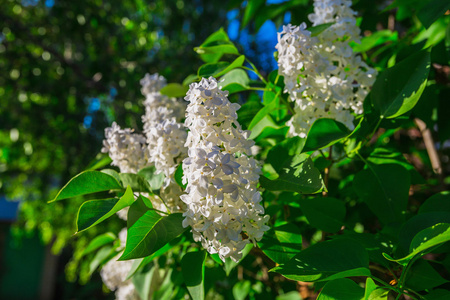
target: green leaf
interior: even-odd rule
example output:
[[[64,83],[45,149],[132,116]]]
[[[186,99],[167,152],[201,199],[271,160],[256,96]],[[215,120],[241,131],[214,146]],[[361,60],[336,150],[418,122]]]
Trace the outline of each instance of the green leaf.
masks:
[[[90,262],[88,275],[92,275],[95,270],[101,265],[108,261],[112,254],[115,253],[114,248],[113,246],[107,245],[108,246],[103,246],[96,254],[92,260]]]
[[[132,267],[128,273],[127,276],[126,280],[132,278],[135,273],[144,267],[151,262],[156,258],[162,255],[163,255],[171,249],[172,249],[174,245],[178,242],[176,238],[155,252],[151,255],[144,258],[141,258],[133,260],[133,264]]]
[[[353,181],[353,187],[357,195],[363,200],[382,223],[386,224],[404,221],[404,213],[408,202],[410,183],[410,176],[407,170],[400,165],[394,164],[373,165],[369,163],[369,168],[357,173]]]
[[[141,217],[148,211],[153,208],[151,201],[147,198],[141,195],[139,195],[139,196],[136,200],[130,207],[128,211],[127,218],[127,228],[129,228]]]
[[[134,201],[134,197],[133,192],[129,186],[128,186],[123,196],[119,200],[115,199],[92,200],[84,202],[80,207],[77,216],[77,232],[80,232],[90,228],[98,224],[111,216],[122,209],[126,207],[131,205]]]
[[[221,85],[223,90],[227,90],[231,94],[243,91],[248,89],[249,88],[250,80],[247,74],[244,70],[240,69],[234,69],[223,76],[221,80],[224,80],[219,84]]]
[[[362,288],[352,280],[345,278],[341,278],[339,279],[333,280],[326,283],[322,290],[316,300],[362,300],[364,296],[364,289]]]
[[[302,300],[302,299],[298,291],[291,291],[277,296],[275,300]]]
[[[199,251],[197,252],[189,252],[184,255],[181,261],[181,269],[184,279],[186,285],[190,295],[193,300],[202,300],[205,298],[204,281],[205,271],[205,267],[206,251]]]
[[[189,89],[189,87],[187,86],[176,83],[169,83],[160,90],[160,93],[169,97],[180,98],[184,98],[184,97]]]
[[[101,247],[113,242],[116,240],[116,236],[112,233],[111,232],[107,232],[96,237],[89,243],[83,251],[82,256],[83,256],[92,252],[96,250]]]
[[[335,235],[331,238],[336,239],[351,239],[353,240],[365,248],[369,255],[370,261],[377,263],[386,267],[389,267],[389,262],[384,258],[383,253],[392,253],[392,242],[383,236],[379,234],[375,235],[370,233],[363,233],[349,232],[345,231],[342,235]]]
[[[222,27],[220,29],[209,36],[198,48],[194,48],[194,50],[198,52],[200,56],[203,61],[211,63],[212,62],[216,62],[222,57],[223,53],[219,51],[214,52],[205,54],[206,51],[202,48],[208,47],[206,46],[211,45],[215,42],[218,42],[231,44],[231,43],[227,34]],[[213,50],[215,49],[211,49],[209,50]]]
[[[377,289],[376,289],[369,295],[368,300],[388,300],[389,292],[391,290],[379,288]]]
[[[381,30],[375,32],[368,36],[362,38],[360,44],[353,44],[352,47],[354,52],[365,52],[375,47],[383,44],[387,42],[396,42],[398,39],[398,32],[393,32],[389,30]]]
[[[288,126],[280,126],[275,123],[270,115],[266,115],[263,119],[256,124],[251,131],[251,133],[249,139],[256,139],[258,136],[258,139],[262,139],[269,136],[273,135],[277,135],[281,137],[285,137],[288,130]]]
[[[119,175],[124,186],[130,186],[134,192],[151,192],[151,188],[147,180],[141,176],[137,174],[129,173],[120,173]]]
[[[111,176],[117,180],[117,182],[119,182],[122,186],[123,188],[124,186],[120,178],[120,176],[118,172],[112,169],[102,169],[100,172],[107,174]]]
[[[96,159],[91,162],[86,169],[87,170],[94,170],[105,167],[105,166],[109,165],[112,161],[112,160],[107,154],[103,153],[99,153],[96,157]]]
[[[198,77],[203,78],[201,77],[207,78],[211,76],[218,77],[223,75],[234,69],[242,66],[245,60],[245,56],[241,55],[232,62],[233,63],[223,62],[211,63],[203,65],[199,68],[198,73]]]
[[[242,257],[240,261],[236,262],[231,259],[232,258],[227,258],[225,259],[224,268],[225,271],[227,276],[229,276],[229,275],[234,268],[247,256],[253,247],[253,244],[250,243],[246,245],[242,251]]]
[[[405,286],[410,288],[416,291],[422,291],[426,289],[431,289],[438,286],[448,282],[448,281],[441,277],[441,276],[430,264],[430,263],[424,260],[419,260],[413,264],[411,268],[408,272],[405,279]]]
[[[435,225],[439,223],[450,223],[450,213],[445,211],[441,211],[435,212],[422,213],[415,216],[411,218],[402,226],[400,231],[396,250],[395,255],[397,257],[403,257],[408,255],[411,243],[415,236],[421,231]]]
[[[294,156],[300,154],[306,140],[299,137],[293,137],[285,139],[281,142],[272,147],[267,155],[266,161],[272,165],[276,172],[280,173],[283,167],[290,164],[290,162]]]
[[[420,51],[405,59],[391,68],[386,70],[378,76],[376,81],[373,86],[371,93],[371,100],[375,109],[380,112],[382,118],[394,118],[407,112],[413,108],[419,99],[426,85],[430,67],[430,49]]]
[[[142,299],[148,299],[151,288],[153,276],[154,276],[155,272],[158,272],[158,268],[155,267],[154,264],[147,264],[144,268],[135,273],[131,280],[141,300]]]
[[[322,24],[312,27],[308,28],[307,30],[311,32],[311,36],[313,37],[317,36],[330,27],[336,23],[332,22],[330,23],[326,23]]]
[[[74,177],[60,190],[55,198],[48,202],[52,202],[60,200],[74,197],[98,192],[107,191],[117,189],[123,189],[122,185],[113,177],[109,175],[102,172],[96,171],[84,171]]]
[[[215,41],[230,41],[228,36],[224,29],[222,28],[220,28],[220,29],[213,33],[204,41],[200,47]]]
[[[183,228],[182,223],[184,218],[181,213],[174,213],[164,217],[152,210],[148,211],[131,226],[128,231],[126,246],[123,254],[120,258],[120,260],[124,260],[144,257],[152,254],[186,230],[188,228]]]
[[[450,192],[446,191],[439,193],[432,196],[425,201],[420,207],[418,212],[419,214],[423,213],[432,212],[439,212],[443,211],[450,212]]]
[[[285,263],[301,251],[302,247],[302,238],[300,228],[293,224],[289,223],[279,226],[275,227],[274,230],[269,230],[271,231],[265,233],[262,239],[258,244],[261,250],[272,260],[277,263]]]
[[[330,197],[319,197],[312,199],[300,199],[301,208],[307,219],[310,224],[314,227],[326,232],[331,233],[335,233],[340,230],[344,223],[344,219],[346,214],[346,210],[344,202],[338,199]]]
[[[410,173],[411,179],[411,184],[424,184],[425,182],[423,178],[413,165],[408,162],[403,154],[394,149],[388,148],[379,147],[374,150],[367,159],[368,161],[377,165],[386,164],[398,164],[404,167]]]
[[[182,189],[186,189],[187,185],[188,184],[183,184],[183,179],[182,181],[183,176],[183,172],[182,163],[180,163],[177,168],[174,174],[174,178],[176,182]]]
[[[277,108],[280,109],[280,107],[278,107],[278,101],[272,101],[272,102],[268,104],[258,111],[258,112],[254,117],[251,122],[248,128],[250,130],[257,124],[267,115],[277,109]]]
[[[271,271],[275,271],[281,274],[285,277],[292,280],[309,282],[316,281],[323,281],[355,276],[370,276],[368,255],[365,249],[358,243],[352,240],[341,239],[322,242],[311,246],[298,254],[288,262],[272,269]]]
[[[392,259],[389,255],[385,255],[386,258],[392,261],[394,261],[400,264],[405,265],[417,255],[424,255],[433,249],[431,248],[448,241],[450,241],[450,223],[439,223],[423,230],[418,233],[413,239],[410,245],[410,253],[406,256],[402,258],[398,259]]]
[[[332,119],[322,118],[315,121],[311,127],[308,133],[303,152],[315,151],[321,149],[326,148],[344,139],[350,135],[351,131],[343,124]]]
[[[227,62],[220,61],[215,63],[210,63],[202,65],[198,70],[198,77],[201,78],[207,78],[211,76],[216,76],[214,75],[219,74],[229,66],[231,65],[229,64],[231,63]]]
[[[284,168],[279,173],[279,177],[274,180],[270,180],[264,176],[260,176],[260,183],[262,187],[270,191],[290,191],[305,194],[311,194],[319,192],[323,189],[323,182],[319,171],[315,168],[311,159],[305,154],[300,154],[294,156],[289,164],[289,168]]]
[[[237,112],[238,116],[238,121],[244,129],[247,129],[254,117],[259,111],[263,106],[260,101],[259,97],[255,96],[257,97],[252,97],[248,99],[247,100],[241,107]]]
[[[424,296],[426,300],[446,300],[450,299],[450,291],[448,290],[441,289],[437,289],[430,292],[430,293]]]
[[[418,11],[417,15],[422,24],[427,28],[431,26],[439,17],[443,16],[446,11],[450,9],[450,2],[446,0],[431,0],[421,9]]]
[[[365,287],[364,298],[362,299],[367,300],[369,299],[372,292],[377,289],[378,286],[375,283],[372,279],[368,277],[366,280]]]
[[[187,76],[182,83],[183,86],[188,86],[192,83],[198,80],[198,75],[196,74],[191,74]]]
[[[146,179],[152,191],[157,191],[162,187],[164,180],[165,176],[162,172],[158,174],[155,166],[151,166],[142,169],[138,172],[138,176],[139,175]]]
[[[232,292],[235,300],[245,300],[249,293],[250,293],[251,287],[252,289],[251,282],[248,280],[243,280],[245,281],[240,281],[236,283],[233,287]]]
[[[256,13],[260,7],[264,6],[265,2],[264,0],[249,0],[247,3],[242,20],[241,28],[245,28],[250,21]]]
[[[224,54],[239,55],[239,53],[237,49],[233,43],[229,41],[222,40],[220,41],[214,41],[206,43],[199,47],[193,48],[201,57],[205,62],[210,63],[214,63],[219,61]]]

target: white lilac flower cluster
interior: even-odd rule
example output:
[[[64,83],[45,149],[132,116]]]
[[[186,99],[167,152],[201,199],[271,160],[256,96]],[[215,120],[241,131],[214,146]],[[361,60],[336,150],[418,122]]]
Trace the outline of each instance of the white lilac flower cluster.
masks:
[[[101,278],[104,283],[110,290],[115,291],[115,295],[117,300],[136,300],[140,299],[134,285],[130,279],[126,281],[126,278],[132,267],[134,260],[120,261],[116,260],[122,255],[119,254],[104,265],[100,272]],[[123,228],[119,234],[119,238],[121,242],[120,251],[125,247],[127,232],[127,228]]]
[[[240,108],[238,104],[230,102],[227,97],[229,92],[221,90],[215,78],[211,77],[207,79],[203,78],[199,83],[192,83],[185,99],[190,102],[187,108],[185,124],[190,129],[186,143],[189,157],[183,160],[184,181],[187,185],[186,193],[180,197],[187,204],[187,209],[184,213],[185,218],[183,222],[184,227],[191,226],[194,239],[201,242],[204,248],[211,254],[218,253],[222,260],[228,257],[236,261],[242,257],[242,251],[246,244],[260,240],[265,232],[270,228],[266,224],[270,216],[264,215],[264,208],[260,205],[261,195],[257,188],[257,184],[261,170],[256,160],[248,156],[251,152],[250,148],[254,145],[253,141],[247,139],[250,131],[244,131],[238,122],[236,110]]]
[[[109,153],[109,155],[112,160],[111,164],[118,167],[122,173],[136,173],[143,167],[147,166],[148,162],[146,139],[143,135],[134,133],[132,129],[127,128],[122,130],[119,125],[114,122],[111,127],[105,129],[105,139],[103,142],[103,147],[101,151],[105,153]]]
[[[187,154],[187,150],[184,146],[187,137],[187,133],[181,121],[184,115],[186,105],[174,98],[170,98],[160,93],[160,89],[166,85],[165,78],[156,74],[151,75],[147,74],[141,81],[142,88],[141,90],[146,99],[144,103],[145,107],[145,114],[142,118],[144,125],[144,132],[147,138],[149,162],[154,164],[158,172],[162,172],[166,177],[167,185],[177,166]]]
[[[350,42],[359,42],[360,31],[356,24],[355,13],[350,7],[352,2],[348,0],[314,0],[314,13],[309,15],[309,19],[313,22],[313,26],[328,23],[335,23],[313,38],[303,22],[300,26],[286,25],[278,35],[278,43],[276,47],[278,55],[279,74],[284,75],[285,85],[285,92],[289,93],[291,99],[295,104],[294,109],[295,113],[289,122],[291,136],[305,137],[313,122],[319,118],[330,118],[341,122],[351,129],[354,127],[353,123],[354,117],[351,113],[361,114],[363,101],[374,81],[376,76],[376,71],[363,62],[360,56],[356,55],[350,46]]]
[[[187,150],[184,144],[187,137],[187,132],[181,121],[184,117],[186,107],[185,103],[161,94],[160,91],[166,84],[166,78],[157,74],[149,75],[148,73],[141,81],[141,91],[146,98],[144,103],[145,107],[145,114],[142,118],[144,125],[144,132],[147,138],[149,162],[155,165],[157,172],[165,174],[165,180],[160,195],[165,200],[166,208],[161,201],[152,201],[157,209],[164,211],[168,209],[173,212],[183,209],[184,205],[180,198],[182,191],[174,179],[174,173],[178,165],[187,155]]]
[[[107,152],[113,161],[112,165],[118,166],[121,173],[136,173],[141,169],[148,166],[154,165],[158,173],[164,173],[165,181],[160,193],[165,203],[157,196],[150,198],[156,209],[163,211],[180,211],[184,205],[179,197],[183,192],[174,180],[173,175],[178,165],[187,155],[187,150],[184,145],[187,137],[187,132],[181,121],[185,113],[186,105],[174,98],[169,98],[159,92],[167,84],[166,79],[158,74],[147,74],[140,82],[142,87],[141,91],[146,98],[145,103],[145,114],[142,118],[144,125],[144,135],[134,133],[132,129],[122,129],[114,122],[111,127],[105,129],[105,138],[102,152]],[[128,207],[117,213],[121,219],[127,220]]]

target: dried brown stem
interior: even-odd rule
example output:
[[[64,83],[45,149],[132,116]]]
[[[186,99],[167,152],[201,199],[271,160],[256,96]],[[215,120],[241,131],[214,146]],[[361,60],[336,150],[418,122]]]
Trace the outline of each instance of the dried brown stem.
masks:
[[[434,173],[438,175],[441,184],[443,184],[442,167],[439,157],[439,156],[435,147],[433,138],[430,130],[423,121],[415,117],[414,121],[417,126],[419,129],[422,135],[423,139],[428,155],[430,159],[433,170]]]

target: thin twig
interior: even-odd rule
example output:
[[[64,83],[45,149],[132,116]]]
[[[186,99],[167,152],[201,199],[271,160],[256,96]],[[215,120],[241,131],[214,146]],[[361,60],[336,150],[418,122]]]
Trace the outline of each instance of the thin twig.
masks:
[[[441,185],[445,185],[444,184],[442,173],[442,166],[440,161],[439,156],[435,147],[433,138],[430,130],[426,125],[421,119],[415,118],[414,121],[415,123],[419,129],[422,135],[423,139],[428,155],[430,159],[433,170],[434,173],[438,175]]]
[[[332,146],[330,146],[329,149],[329,154],[327,158],[330,162],[330,165],[325,168],[324,171],[324,181],[325,187],[328,191],[328,187],[329,175],[332,164]],[[325,198],[328,194],[328,192],[327,191],[323,191],[322,194]]]

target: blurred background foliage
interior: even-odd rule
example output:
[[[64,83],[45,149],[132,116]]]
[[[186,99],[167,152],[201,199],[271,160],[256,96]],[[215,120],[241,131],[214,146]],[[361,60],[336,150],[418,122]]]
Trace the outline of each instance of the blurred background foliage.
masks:
[[[2,0],[0,14],[1,25],[0,42],[0,99],[1,128],[0,135],[0,178],[1,192],[10,200],[22,200],[19,222],[16,227],[16,232],[31,232],[39,227],[43,241],[48,242],[55,236],[54,252],[59,252],[74,231],[72,214],[76,213],[77,205],[69,206],[60,202],[48,206],[46,202],[64,182],[87,167],[100,151],[104,128],[110,125],[114,120],[125,127],[141,128],[142,98],[139,89],[139,81],[146,72],[158,72],[175,82],[181,82],[187,74],[194,73],[200,60],[192,49],[203,41],[210,33],[212,28],[217,28],[226,23],[226,11],[219,1],[72,1],[61,0],[51,1],[14,1]]]
[[[209,34],[223,27],[240,49],[266,76],[277,67],[273,54],[277,38],[276,34],[282,24],[307,22],[307,15],[312,12],[312,1],[304,0],[210,1],[138,0],[96,0],[82,1],[60,0],[0,0],[0,195],[11,201],[20,201],[19,217],[12,230],[19,245],[21,237],[38,234],[43,243],[51,243],[53,253],[60,253],[68,243],[73,244],[65,257],[76,254],[66,268],[69,281],[76,281],[79,267],[82,284],[89,280],[89,264],[80,265],[81,251],[91,238],[99,234],[100,227],[85,232],[73,239],[75,214],[83,199],[47,204],[61,186],[99,158],[104,128],[116,121],[123,127],[140,128],[143,109],[139,81],[147,73],[161,73],[171,82],[181,82],[190,74],[195,74],[202,62],[193,48],[201,44]],[[432,47],[433,79],[410,117],[404,119],[400,130],[388,130],[399,126],[385,123],[375,137],[373,147],[382,147],[409,154],[408,158],[429,184],[442,187],[433,171],[426,149],[413,122],[415,116],[424,121],[435,139],[435,144],[444,163],[448,161],[448,146],[444,142],[450,138],[450,122],[444,122],[449,110],[450,83],[448,79],[450,71],[450,16],[444,16],[430,26],[425,26],[420,12],[432,1],[411,1],[362,0],[353,1],[365,42],[358,50],[369,64],[381,70],[394,64],[396,60],[427,45]],[[352,170],[347,173],[330,175],[330,186],[351,184]],[[124,225],[118,220],[111,220],[103,227],[118,230]]]
[[[226,25],[226,7],[218,0],[206,1],[117,1],[26,0],[20,1],[0,0],[0,147],[0,195],[11,201],[20,201],[19,216],[12,229],[18,247],[22,237],[30,237],[38,233],[43,243],[52,243],[52,253],[58,254],[69,242],[75,245],[75,255],[67,270],[68,280],[75,281],[81,251],[91,238],[99,233],[97,228],[73,239],[75,228],[74,219],[82,199],[68,203],[46,204],[61,186],[76,174],[84,170],[100,151],[105,128],[115,121],[124,127],[141,128],[141,117],[143,110],[139,81],[145,74],[158,72],[168,78],[170,82],[180,82],[189,74],[195,72],[200,60],[192,48],[198,45],[216,28]],[[82,282],[87,282],[89,265],[81,266]],[[124,224],[116,224],[118,231]],[[72,256],[70,249],[66,256]]]

